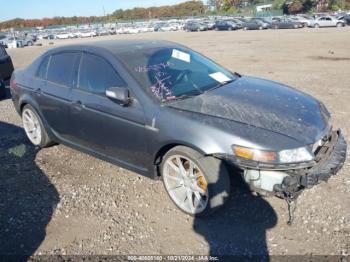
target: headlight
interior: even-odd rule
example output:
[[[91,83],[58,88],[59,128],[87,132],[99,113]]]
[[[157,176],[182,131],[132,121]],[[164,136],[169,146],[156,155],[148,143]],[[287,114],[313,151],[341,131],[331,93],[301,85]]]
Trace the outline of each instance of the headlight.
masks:
[[[288,150],[284,150],[279,152],[279,159],[281,163],[287,163],[302,162],[309,161],[313,160],[314,157],[313,156],[308,149],[307,149],[303,147],[300,148]]]
[[[236,156],[247,159],[260,162],[271,163],[290,163],[303,162],[310,161],[314,159],[314,157],[310,151],[306,148],[302,147],[301,148],[279,151],[280,152],[262,150],[233,145],[232,147],[234,155]]]
[[[267,151],[249,148],[245,147],[237,146],[233,146],[233,149],[234,153],[236,156],[251,160],[262,162],[276,162],[277,158],[277,156],[276,152],[271,151]]]

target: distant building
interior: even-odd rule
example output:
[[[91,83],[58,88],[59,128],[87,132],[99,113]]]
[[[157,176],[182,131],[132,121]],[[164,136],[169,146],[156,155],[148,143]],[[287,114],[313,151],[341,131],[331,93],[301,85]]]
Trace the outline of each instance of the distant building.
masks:
[[[273,4],[271,3],[262,3],[264,4],[260,4],[256,5],[256,11],[259,12],[270,11],[272,7]]]

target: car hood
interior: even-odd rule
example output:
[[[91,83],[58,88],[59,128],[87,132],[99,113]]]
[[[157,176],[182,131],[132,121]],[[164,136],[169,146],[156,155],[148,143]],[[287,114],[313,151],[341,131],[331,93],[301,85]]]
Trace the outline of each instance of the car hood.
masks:
[[[261,128],[288,136],[304,144],[311,144],[317,141],[325,131],[328,124],[329,113],[320,102],[308,95],[285,85],[270,81],[251,77],[242,77],[222,87],[192,98],[170,102],[168,106],[178,109],[197,113],[230,121],[234,121]]]

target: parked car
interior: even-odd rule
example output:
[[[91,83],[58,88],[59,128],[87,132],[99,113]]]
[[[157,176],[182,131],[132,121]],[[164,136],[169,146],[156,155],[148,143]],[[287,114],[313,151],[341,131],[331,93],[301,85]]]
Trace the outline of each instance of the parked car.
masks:
[[[11,77],[12,73],[14,69],[11,57],[8,55],[4,46],[0,44],[0,97],[2,98],[5,94],[6,93],[5,88],[5,82],[7,82]]]
[[[6,48],[10,45],[15,42],[16,43],[16,47],[22,47],[24,46],[24,42],[23,39],[21,39],[17,37],[10,36],[6,36],[6,37],[0,40],[0,45],[2,45]]]
[[[337,19],[343,21],[344,21],[345,24],[350,25],[350,14],[347,14],[339,16],[338,15]]]
[[[267,29],[266,25],[261,21],[257,19],[252,19],[250,20],[249,20],[243,23],[243,30],[258,30],[256,29],[260,30]]]
[[[261,24],[264,30],[265,29],[271,28],[271,22],[266,20],[266,19],[258,17],[259,18],[253,18],[250,20],[254,21],[254,20]]]
[[[298,193],[319,183],[336,174],[345,161],[347,145],[340,130],[333,130],[329,112],[321,102],[302,92],[279,83],[232,73],[198,53],[181,45],[167,41],[141,40],[125,40],[121,41],[101,41],[94,43],[65,46],[52,49],[43,54],[25,69],[15,71],[11,80],[11,92],[14,106],[22,118],[24,129],[29,139],[35,146],[44,147],[57,143],[64,144],[152,178],[161,178],[170,197],[181,210],[191,215],[204,216],[222,206],[230,196],[230,175],[226,166],[234,166],[238,172],[231,175],[242,175],[246,182],[257,190],[264,190],[283,198],[295,197]]]
[[[310,26],[310,20],[312,20],[302,16],[293,16],[291,17],[290,18],[290,19],[296,22],[298,22],[302,24],[304,26],[302,27],[306,27]]]
[[[286,19],[287,18],[283,19],[277,20],[273,22],[272,21],[271,28],[276,29],[293,29],[302,28],[303,26],[303,24],[301,22],[295,21],[291,19]]]
[[[192,21],[192,22],[185,23],[187,24],[184,26],[184,30],[187,32],[204,31],[206,31],[208,28],[206,24]]]
[[[345,22],[334,17],[328,16],[322,16],[310,21],[310,27],[318,28],[321,27],[341,27],[345,26]]]
[[[230,21],[222,20],[218,20],[217,22],[216,20],[215,26],[215,30],[222,31],[222,30],[226,30],[230,31],[238,29],[238,28],[234,22]]]
[[[243,25],[243,21],[240,20],[236,18],[232,18],[231,21],[236,24],[237,29],[242,29]]]

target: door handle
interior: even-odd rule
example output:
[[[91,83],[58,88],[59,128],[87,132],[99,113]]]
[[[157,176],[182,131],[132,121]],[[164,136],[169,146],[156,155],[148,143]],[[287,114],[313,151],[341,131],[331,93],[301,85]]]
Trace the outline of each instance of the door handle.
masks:
[[[80,110],[84,107],[81,101],[78,100],[76,101],[71,102],[71,104],[75,109]]]
[[[42,92],[41,88],[38,88],[34,90],[34,93],[38,95],[39,96],[41,96]]]

